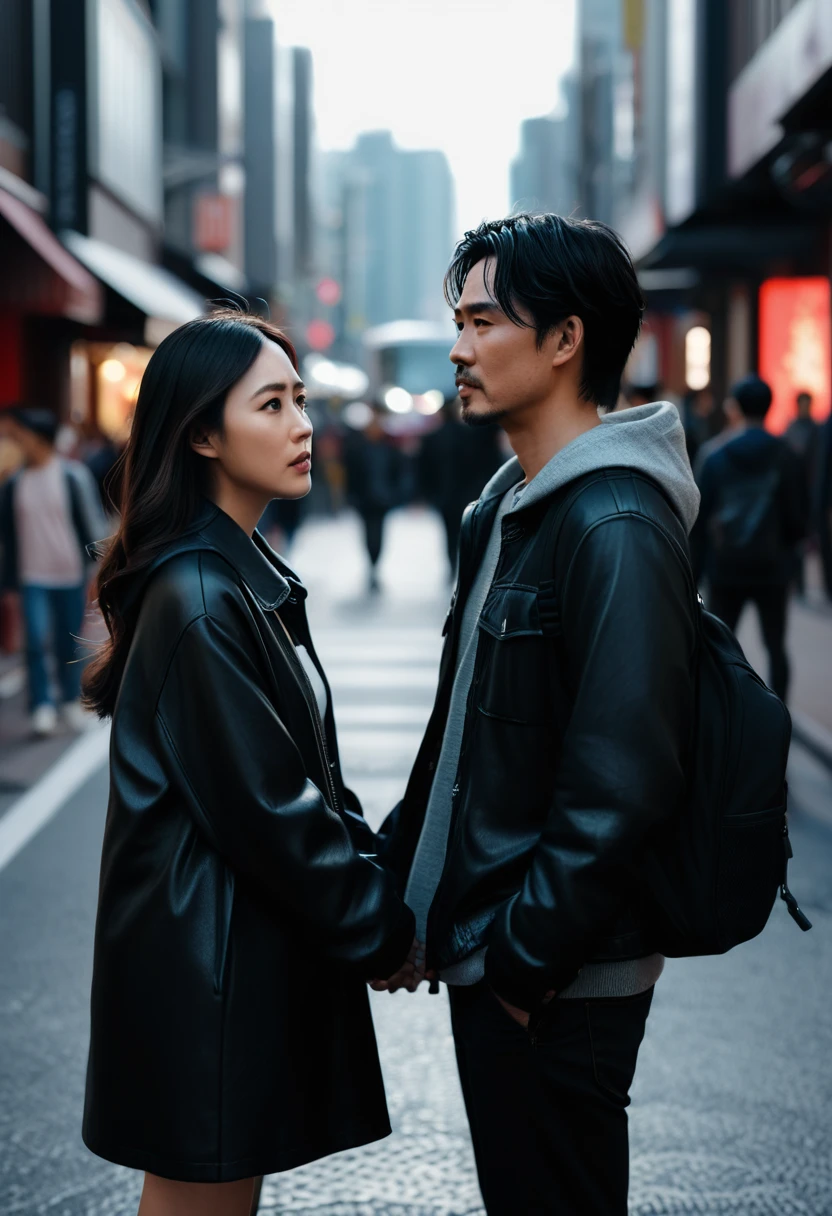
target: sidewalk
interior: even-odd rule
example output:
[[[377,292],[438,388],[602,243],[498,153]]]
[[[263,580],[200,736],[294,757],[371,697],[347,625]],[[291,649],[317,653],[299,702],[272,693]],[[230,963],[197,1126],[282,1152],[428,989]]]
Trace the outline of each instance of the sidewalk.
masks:
[[[832,768],[832,605],[825,599],[817,585],[810,585],[806,600],[795,598],[791,601],[787,637],[787,647],[792,671],[789,707],[792,714],[795,738]],[[763,677],[767,678],[768,664],[755,611],[746,608],[737,634],[749,660]]]

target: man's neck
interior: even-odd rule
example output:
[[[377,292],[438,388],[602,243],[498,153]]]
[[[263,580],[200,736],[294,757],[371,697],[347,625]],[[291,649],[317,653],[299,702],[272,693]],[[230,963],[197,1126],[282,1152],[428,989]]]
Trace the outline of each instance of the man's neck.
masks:
[[[593,429],[601,423],[597,407],[576,397],[567,398],[553,397],[544,402],[515,413],[511,413],[499,420],[524,471],[526,483],[530,482],[556,454],[581,435]]]

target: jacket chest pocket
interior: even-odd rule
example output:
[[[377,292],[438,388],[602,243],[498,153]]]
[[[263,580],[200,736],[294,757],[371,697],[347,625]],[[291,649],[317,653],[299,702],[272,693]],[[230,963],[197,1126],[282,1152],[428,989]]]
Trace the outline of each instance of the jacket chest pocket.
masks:
[[[479,618],[480,647],[483,651],[475,692],[477,710],[485,716],[520,725],[541,725],[550,717],[550,671],[552,639],[545,635],[540,613],[537,588],[512,584],[492,587]]]

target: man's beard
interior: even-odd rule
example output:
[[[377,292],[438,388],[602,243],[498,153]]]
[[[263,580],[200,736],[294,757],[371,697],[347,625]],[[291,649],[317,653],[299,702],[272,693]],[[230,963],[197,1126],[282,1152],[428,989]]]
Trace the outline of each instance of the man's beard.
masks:
[[[471,427],[483,427],[498,423],[511,412],[507,409],[492,409],[485,413],[473,413],[472,410],[463,403],[461,416],[464,423]]]

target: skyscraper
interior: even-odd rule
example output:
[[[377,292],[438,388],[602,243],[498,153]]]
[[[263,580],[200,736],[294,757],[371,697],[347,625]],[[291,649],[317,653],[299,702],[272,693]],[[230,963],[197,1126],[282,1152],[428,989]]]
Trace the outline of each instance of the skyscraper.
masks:
[[[438,320],[446,315],[441,283],[453,246],[455,200],[453,183],[447,159],[442,152],[401,150],[396,146],[389,131],[363,132],[350,152],[328,156],[325,171],[328,205],[327,272],[342,282],[345,353],[355,354],[355,343],[365,328],[397,319]]]

